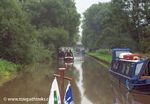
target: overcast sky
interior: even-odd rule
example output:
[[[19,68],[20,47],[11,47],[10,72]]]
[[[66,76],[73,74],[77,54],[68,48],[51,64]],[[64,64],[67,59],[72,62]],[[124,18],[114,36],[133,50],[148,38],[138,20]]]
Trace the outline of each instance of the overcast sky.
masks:
[[[108,2],[112,0],[75,0],[76,5],[77,9],[77,10],[81,15],[84,11],[85,13],[85,10],[91,6],[93,4],[100,2]]]

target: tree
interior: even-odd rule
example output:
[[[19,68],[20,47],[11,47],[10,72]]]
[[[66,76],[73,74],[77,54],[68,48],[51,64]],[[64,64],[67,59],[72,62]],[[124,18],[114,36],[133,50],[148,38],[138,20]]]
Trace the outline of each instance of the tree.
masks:
[[[112,2],[108,3],[101,3],[92,5],[85,13],[84,16],[85,18],[83,22],[83,36],[82,41],[85,46],[90,49],[106,48],[121,47],[128,47],[134,49],[136,44],[134,40],[132,39],[131,32],[130,30],[131,26],[129,15],[127,11],[125,9],[126,6],[123,1],[119,0],[113,0]],[[133,45],[130,45],[131,44]]]
[[[39,38],[42,43],[44,43],[45,48],[49,49],[51,51],[58,49],[60,47],[65,46],[63,45],[67,44],[68,36],[68,32],[61,28],[52,28],[44,27],[44,28],[39,30],[39,34],[40,32],[39,37]]]
[[[80,16],[77,12],[76,10],[75,3],[71,0],[43,0],[42,2],[36,3],[38,2],[31,4],[27,4],[25,8],[32,16],[32,24],[36,26],[39,29],[44,26],[53,28],[54,27],[62,28],[66,31],[68,32],[69,36],[68,40],[68,44],[66,45],[73,45],[75,42],[75,38],[78,32],[78,27],[80,22],[79,21]]]
[[[144,37],[142,41],[141,42],[141,46],[140,46],[142,51],[145,53],[148,53],[150,56],[150,40],[149,42],[150,38],[150,25],[148,25],[148,27],[147,25],[143,31],[143,35],[144,33],[143,37]]]
[[[0,57],[17,63],[28,63],[36,61],[40,61],[51,57],[52,53],[55,53],[58,48],[65,45],[72,45],[74,44],[76,40],[78,35],[77,36],[79,21],[79,15],[76,10],[75,5],[75,3],[71,0],[1,0],[0,3]]]
[[[150,10],[148,8],[150,5],[150,1],[148,0],[119,0],[121,1],[117,0],[112,0],[113,6],[115,6],[115,4],[118,4],[118,7],[116,9],[120,8],[121,10],[127,14],[128,19],[126,23],[130,24],[127,26],[130,27],[126,30],[130,32],[128,33],[132,35],[130,36],[136,41],[137,47],[138,50],[143,51],[141,50],[142,48],[142,42],[144,38],[144,34],[146,34],[142,31],[145,29],[145,25],[146,26],[150,23],[149,20],[150,14],[149,16]],[[121,12],[118,12],[118,14],[121,14]],[[119,3],[120,2],[122,3]]]
[[[0,3],[0,57],[17,63],[28,63],[34,61],[37,57],[35,53],[36,51],[36,53],[40,50],[38,49],[44,50],[40,48],[42,48],[37,41],[37,33],[36,33],[34,28],[30,23],[30,21],[27,14],[23,11],[21,5],[16,2],[16,0],[10,0],[12,1],[6,0],[1,0]]]
[[[98,3],[100,4],[95,4],[90,7],[84,14],[83,27],[82,25],[83,31],[82,42],[86,47],[91,49],[94,48],[92,49],[96,48],[96,43],[98,38],[100,37],[104,27],[105,27],[106,24],[104,23],[107,21],[104,21],[109,19],[109,17],[107,17],[107,13],[110,11],[108,9],[109,5],[108,3],[104,4]]]

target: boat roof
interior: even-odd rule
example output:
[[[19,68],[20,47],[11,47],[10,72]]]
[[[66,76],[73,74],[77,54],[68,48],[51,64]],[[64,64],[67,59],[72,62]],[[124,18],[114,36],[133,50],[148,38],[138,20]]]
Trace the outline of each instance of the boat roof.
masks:
[[[113,48],[112,51],[130,51],[130,49],[128,48]]]

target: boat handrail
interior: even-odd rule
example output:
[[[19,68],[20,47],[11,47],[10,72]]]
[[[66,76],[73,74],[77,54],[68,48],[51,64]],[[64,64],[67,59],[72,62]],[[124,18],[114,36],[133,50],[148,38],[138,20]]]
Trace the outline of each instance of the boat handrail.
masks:
[[[118,59],[122,61],[133,62],[138,62],[142,60],[130,60],[122,59]]]
[[[108,70],[111,72],[118,75],[128,79],[131,80],[135,79],[134,78],[130,77],[127,76],[113,71],[112,70]]]

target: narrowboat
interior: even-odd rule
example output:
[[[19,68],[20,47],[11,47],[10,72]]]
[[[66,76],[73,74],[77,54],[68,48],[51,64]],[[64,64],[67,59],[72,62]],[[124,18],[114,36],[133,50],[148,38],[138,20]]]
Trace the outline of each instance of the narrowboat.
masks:
[[[64,59],[64,61],[69,63],[74,61],[74,57],[70,56],[66,56]]]
[[[72,51],[70,50],[71,51],[67,51],[65,54],[65,55],[64,59],[65,63],[73,63],[74,59]]]
[[[128,91],[137,91],[146,94],[150,94],[150,60],[146,57],[142,56],[144,55],[132,53],[130,49],[126,48],[114,48],[116,49],[112,49],[112,59],[111,66],[109,70],[110,74],[111,72],[111,77],[114,81],[120,85],[121,85],[128,89]]]
[[[58,55],[58,59],[60,60],[64,60],[65,54],[65,52],[61,50],[59,50]]]
[[[64,59],[64,61],[67,69],[68,68],[73,66],[74,58],[73,56],[66,56]]]

